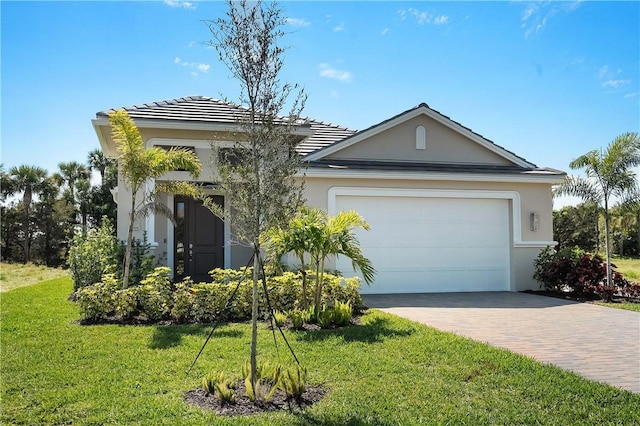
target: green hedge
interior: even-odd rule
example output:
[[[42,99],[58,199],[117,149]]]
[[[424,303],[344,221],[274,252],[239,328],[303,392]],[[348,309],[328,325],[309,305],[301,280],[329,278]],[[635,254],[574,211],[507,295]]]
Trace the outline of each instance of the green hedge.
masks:
[[[93,321],[113,319],[125,321],[137,317],[153,322],[170,320],[177,323],[194,322],[211,322],[218,319],[230,321],[244,321],[251,317],[252,295],[251,270],[216,269],[210,272],[213,282],[209,283],[195,283],[189,278],[174,284],[169,279],[170,268],[158,267],[143,280],[140,285],[121,290],[113,274],[105,275],[100,283],[78,289],[76,299],[83,319]],[[281,275],[266,278],[270,304],[274,310],[285,312],[301,308],[302,294],[302,275],[298,272],[286,272]],[[336,302],[349,303],[355,313],[365,308],[359,292],[360,282],[359,277],[347,278],[325,273],[323,283],[323,304],[334,306]],[[263,289],[261,284],[259,312],[260,318],[268,318],[268,309]],[[308,288],[307,300],[312,300],[312,292],[316,276],[310,271],[307,272]],[[239,281],[240,283],[235,297],[231,297]],[[224,309],[229,302],[228,309]]]

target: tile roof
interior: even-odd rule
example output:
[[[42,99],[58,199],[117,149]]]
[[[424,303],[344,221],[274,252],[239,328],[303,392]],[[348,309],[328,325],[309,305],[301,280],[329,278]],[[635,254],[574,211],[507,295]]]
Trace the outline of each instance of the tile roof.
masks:
[[[310,168],[326,169],[375,170],[382,171],[407,171],[430,172],[450,172],[473,173],[504,174],[522,174],[546,176],[565,176],[564,172],[550,168],[528,167],[496,165],[468,164],[435,163],[421,162],[410,162],[375,160],[357,160],[341,159],[326,159],[310,161],[309,164]]]
[[[232,103],[204,96],[190,96],[185,97],[131,106],[123,107],[133,119],[177,121],[183,122],[221,124],[235,124],[237,116],[247,112],[245,108]],[[303,124],[310,127],[312,134],[300,142],[297,149],[301,154],[305,155],[353,135],[356,131],[343,127],[304,117]],[[107,117],[112,110],[97,112],[96,117]]]

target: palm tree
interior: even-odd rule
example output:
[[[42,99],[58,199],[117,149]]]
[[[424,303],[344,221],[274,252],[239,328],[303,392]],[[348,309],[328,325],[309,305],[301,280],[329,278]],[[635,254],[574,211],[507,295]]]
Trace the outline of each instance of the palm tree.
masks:
[[[359,242],[353,231],[358,228],[370,231],[370,225],[354,210],[346,212],[340,212],[335,216],[328,216],[319,233],[315,233],[311,244],[312,248],[311,258],[315,262],[316,274],[316,285],[314,298],[315,312],[319,314],[322,294],[323,278],[326,258],[332,255],[342,255],[352,260],[353,270],[360,270],[366,283],[371,284],[376,272],[369,259],[364,256],[360,248]]]
[[[115,160],[105,157],[103,152],[98,149],[94,149],[88,153],[88,162],[90,169],[94,169],[99,171],[101,178],[101,185],[104,186],[105,185],[106,175],[107,168],[113,165],[114,161]]]
[[[304,205],[296,216],[290,220],[289,225],[287,230],[279,229],[270,230],[267,234],[267,251],[272,251],[274,262],[279,262],[282,257],[292,251],[300,262],[299,270],[302,275],[302,309],[308,309],[307,292],[307,271],[308,267],[305,256],[313,251],[312,243],[314,232],[318,232],[323,221],[326,221],[326,215],[320,209],[312,209]]]
[[[0,164],[0,201],[5,201],[6,197],[12,195],[15,191],[13,187],[13,182],[9,174],[5,171],[4,166],[1,162]]]
[[[41,167],[22,165],[10,169],[8,179],[14,194],[21,192],[23,193],[22,201],[24,216],[23,228],[24,238],[23,244],[24,254],[24,263],[30,262],[30,209],[33,199],[33,195],[38,193],[44,188],[47,177],[47,171]]]
[[[620,203],[635,197],[640,191],[640,185],[637,177],[632,169],[640,164],[640,139],[637,133],[626,133],[619,136],[609,144],[605,152],[594,150],[587,153],[572,161],[569,165],[572,170],[584,169],[587,177],[567,176],[564,181],[555,192],[560,195],[568,195],[580,197],[584,201],[591,201],[600,206],[605,218],[605,243],[607,274],[607,285],[612,286],[611,255],[611,223],[610,208],[616,198]]]
[[[301,262],[301,269],[306,270],[304,253],[308,253],[315,270],[316,282],[314,292],[314,305],[316,314],[320,312],[325,264],[328,257],[334,255],[342,255],[352,260],[353,269],[361,271],[366,284],[372,283],[375,274],[375,270],[370,261],[363,255],[358,241],[353,231],[357,228],[369,230],[369,225],[356,211],[340,212],[335,216],[329,216],[325,211],[307,207],[303,207],[295,218],[290,221],[288,230],[278,230],[270,233],[270,246],[278,259],[283,255],[293,251]],[[306,277],[303,273],[303,296],[306,300]]]
[[[90,176],[89,169],[84,165],[74,161],[69,162],[61,162],[58,166],[60,170],[60,174],[67,184],[68,195],[71,204],[75,205],[76,202],[75,197],[75,186],[77,181],[83,179],[88,179]]]
[[[193,196],[197,196],[197,188],[185,182],[172,182],[162,185],[157,185],[155,190],[150,192],[146,191],[145,186],[147,182],[161,177],[168,172],[175,170],[185,170],[189,172],[193,179],[197,179],[202,169],[200,162],[196,154],[188,150],[179,148],[173,148],[168,151],[158,147],[146,148],[136,125],[125,110],[118,110],[109,114],[109,121],[112,128],[112,136],[118,151],[118,160],[120,164],[120,174],[124,182],[129,188],[131,192],[131,199],[128,230],[123,272],[123,289],[128,287],[130,265],[134,223],[136,216],[143,216],[153,211],[164,213],[171,218],[169,207],[155,200],[155,196],[158,190],[174,193],[180,193]]]

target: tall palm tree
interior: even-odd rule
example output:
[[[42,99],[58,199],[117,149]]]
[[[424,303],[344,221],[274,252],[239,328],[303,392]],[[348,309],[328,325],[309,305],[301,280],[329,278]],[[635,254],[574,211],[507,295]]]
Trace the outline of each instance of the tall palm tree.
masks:
[[[15,191],[13,187],[13,182],[9,174],[5,171],[4,166],[1,162],[0,164],[0,201],[4,201],[8,196],[12,195]]]
[[[60,174],[64,179],[67,184],[67,188],[69,199],[72,204],[76,205],[75,194],[75,188],[77,180],[86,179],[90,177],[89,169],[84,165],[74,161],[69,162],[61,162],[58,166],[60,170]]]
[[[94,149],[88,153],[88,158],[87,158],[90,169],[94,169],[99,171],[101,178],[101,185],[104,186],[106,178],[106,172],[108,167],[113,165],[115,161],[112,159],[105,157],[104,153],[99,149]]]
[[[24,216],[23,228],[24,238],[23,244],[24,254],[24,263],[30,262],[30,209],[33,199],[33,195],[39,193],[45,187],[47,176],[47,171],[41,167],[22,165],[10,169],[8,178],[15,193],[23,192],[22,201]]]
[[[185,170],[189,172],[193,179],[197,179],[202,169],[200,162],[196,154],[188,150],[179,148],[173,148],[168,151],[157,147],[145,148],[143,141],[138,128],[125,110],[118,110],[109,114],[109,121],[112,128],[112,136],[118,151],[118,158],[120,165],[120,174],[124,182],[131,191],[129,222],[123,272],[123,288],[128,288],[134,222],[137,216],[143,216],[153,211],[164,213],[171,217],[169,208],[155,199],[156,191],[161,189],[165,192],[178,193],[196,196],[198,191],[196,187],[185,182],[172,182],[162,185],[156,185],[156,190],[148,193],[145,186],[148,181],[160,178],[168,172],[175,170]]]
[[[605,243],[607,274],[607,285],[612,286],[611,255],[611,218],[610,209],[616,200],[622,203],[640,193],[640,185],[633,168],[640,165],[640,139],[637,133],[626,133],[619,136],[609,144],[604,152],[596,150],[591,151],[577,158],[570,163],[569,167],[574,170],[584,169],[587,177],[567,176],[562,184],[555,190],[558,195],[568,195],[580,197],[584,201],[591,201],[600,206],[605,218]]]

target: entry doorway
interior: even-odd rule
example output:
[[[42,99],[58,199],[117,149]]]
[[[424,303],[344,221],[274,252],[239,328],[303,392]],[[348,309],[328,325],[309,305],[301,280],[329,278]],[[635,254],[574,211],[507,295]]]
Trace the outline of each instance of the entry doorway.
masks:
[[[223,221],[206,208],[201,201],[186,197],[177,196],[174,200],[174,213],[176,220],[176,225],[174,233],[174,278],[178,281],[189,275],[196,282],[209,282],[211,278],[208,273],[211,269],[224,267],[224,225]],[[223,196],[210,196],[217,205],[223,206]]]

